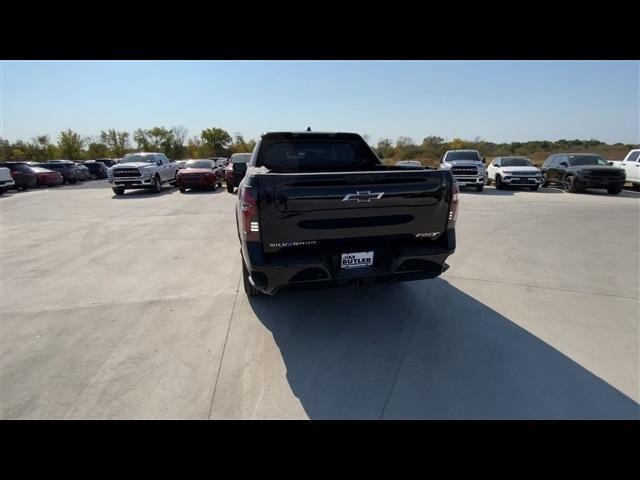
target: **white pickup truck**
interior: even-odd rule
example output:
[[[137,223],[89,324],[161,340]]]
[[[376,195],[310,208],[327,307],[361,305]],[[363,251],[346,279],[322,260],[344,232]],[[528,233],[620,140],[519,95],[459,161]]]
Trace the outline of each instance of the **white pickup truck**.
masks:
[[[126,189],[138,189],[143,188],[150,189],[155,193],[159,193],[163,184],[168,183],[175,187],[177,184],[177,175],[178,167],[176,163],[172,161],[163,154],[154,152],[140,152],[125,155],[121,161],[108,170],[108,181],[112,186],[113,192],[117,195],[123,195]]]
[[[450,170],[454,178],[460,187],[467,186],[475,187],[478,192],[482,192],[485,182],[486,170],[484,164],[486,159],[476,150],[447,150],[440,161],[441,164],[440,169],[445,170]]]
[[[626,180],[627,182],[631,182],[634,186],[640,186],[640,149],[635,149],[630,151],[622,162],[621,161],[619,165],[615,165],[625,170]]]

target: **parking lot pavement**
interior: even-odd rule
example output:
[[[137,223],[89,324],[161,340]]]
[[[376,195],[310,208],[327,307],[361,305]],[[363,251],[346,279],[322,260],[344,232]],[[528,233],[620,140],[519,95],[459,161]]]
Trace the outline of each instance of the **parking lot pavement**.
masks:
[[[640,418],[639,286],[640,198],[636,193],[571,195],[557,190],[463,192],[457,232],[458,248],[446,273],[438,280],[288,293],[247,300],[240,285],[240,260],[233,208],[236,197],[224,191],[182,194],[168,187],[159,196],[138,190],[116,198],[102,181],[87,185],[16,193],[0,198],[1,281],[1,405],[3,418]]]

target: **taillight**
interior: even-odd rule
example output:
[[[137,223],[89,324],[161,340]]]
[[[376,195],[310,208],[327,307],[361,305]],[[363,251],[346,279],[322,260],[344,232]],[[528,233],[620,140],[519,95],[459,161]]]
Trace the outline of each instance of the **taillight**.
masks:
[[[242,214],[243,230],[247,241],[259,241],[259,226],[257,204],[257,199],[254,193],[254,187],[248,186],[243,186],[238,193],[240,203],[240,207]]]
[[[459,187],[457,181],[454,180],[452,184],[452,196],[448,218],[448,228],[454,228],[457,218],[459,206],[459,191],[460,193]]]

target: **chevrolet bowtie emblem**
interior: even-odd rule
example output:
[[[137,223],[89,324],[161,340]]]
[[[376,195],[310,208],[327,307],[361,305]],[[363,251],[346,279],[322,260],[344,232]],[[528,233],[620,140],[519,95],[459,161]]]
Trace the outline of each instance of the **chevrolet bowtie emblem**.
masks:
[[[359,192],[347,194],[341,201],[355,201],[358,203],[366,202],[369,203],[372,199],[377,200],[381,199],[385,192],[373,193],[369,191],[362,192],[358,191]]]

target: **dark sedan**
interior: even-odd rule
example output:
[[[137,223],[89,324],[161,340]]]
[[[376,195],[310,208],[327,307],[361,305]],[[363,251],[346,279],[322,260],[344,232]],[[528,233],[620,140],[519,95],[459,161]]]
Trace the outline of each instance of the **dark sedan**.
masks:
[[[201,189],[216,189],[217,185],[217,180],[215,171],[216,167],[214,162],[210,160],[190,160],[185,163],[184,167],[179,170],[177,174],[177,180],[180,191],[184,193],[188,189],[196,188]]]
[[[33,188],[37,186],[37,174],[27,162],[8,162],[0,164],[0,166],[8,168],[10,171],[15,183],[14,188],[25,190],[29,188]]]
[[[47,168],[44,168],[44,164],[37,162],[29,162],[29,164],[32,169],[36,174],[37,178],[37,186],[55,186],[60,185],[64,183],[64,179],[61,173]]]
[[[548,157],[541,168],[542,174],[542,187],[553,183],[561,185],[565,191],[572,193],[579,192],[587,188],[598,188],[605,189],[611,194],[619,194],[623,189],[626,179],[625,170],[613,166],[598,154],[580,153],[570,154],[555,154]]]
[[[49,161],[45,164],[41,165],[45,168],[59,172],[63,177],[64,183],[75,184],[77,181],[82,179],[81,174],[75,163],[71,161],[58,161]]]

